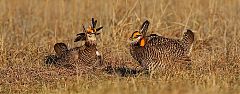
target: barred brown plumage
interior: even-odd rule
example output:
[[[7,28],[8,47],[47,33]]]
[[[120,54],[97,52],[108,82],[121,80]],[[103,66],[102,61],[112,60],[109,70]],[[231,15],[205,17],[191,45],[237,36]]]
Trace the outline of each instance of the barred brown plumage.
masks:
[[[149,36],[146,36],[146,33],[149,25],[149,21],[147,19],[142,25],[139,31],[135,31],[130,38],[131,40],[130,52],[133,58],[139,62],[141,66],[150,71],[150,72],[159,68],[161,68],[165,67],[168,63],[180,61],[191,61],[190,58],[189,53],[190,55],[192,45],[194,40],[194,34],[191,30],[187,30],[184,34],[183,38],[181,39],[174,39],[168,38],[154,34],[150,34]]]
[[[53,64],[59,66],[61,66],[69,68],[74,68],[78,67],[85,68],[91,68],[95,67],[96,64],[100,64],[101,62],[101,55],[100,55],[96,46],[97,46],[96,37],[99,33],[98,31],[102,29],[104,27],[95,28],[96,26],[97,21],[92,18],[92,25],[88,27],[90,28],[85,29],[84,25],[83,28],[83,33],[81,33],[77,34],[77,37],[74,42],[83,41],[85,41],[85,43],[83,46],[70,49],[69,50],[65,43],[57,43],[54,45],[54,49],[56,53],[55,55],[50,55],[45,57],[45,63],[49,64]]]

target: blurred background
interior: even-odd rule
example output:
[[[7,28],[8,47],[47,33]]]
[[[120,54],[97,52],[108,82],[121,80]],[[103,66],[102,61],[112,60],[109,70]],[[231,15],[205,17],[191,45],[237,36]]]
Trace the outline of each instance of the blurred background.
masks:
[[[182,82],[183,86],[190,81],[188,86],[182,90],[181,85],[175,87],[178,82],[173,84],[175,88],[168,87],[167,93],[173,93],[174,89],[178,93],[205,93],[200,90],[210,89],[206,93],[225,93],[239,92],[239,86],[240,82],[239,78],[240,50],[240,22],[239,18],[240,12],[240,0],[114,0],[116,1],[108,0],[0,0],[0,69],[17,68],[27,68],[44,67],[43,62],[43,57],[54,53],[53,48],[54,44],[58,42],[65,42],[70,48],[83,45],[83,42],[73,43],[77,33],[82,32],[82,24],[88,25],[93,17],[98,20],[97,26],[103,26],[102,32],[99,38],[98,47],[102,54],[107,56],[108,60],[114,63],[119,62],[123,63],[127,61],[136,63],[129,54],[128,43],[128,39],[134,31],[139,29],[143,21],[150,20],[150,25],[148,33],[153,33],[172,38],[181,38],[182,34],[185,29],[190,29],[194,31],[196,37],[191,55],[192,57],[194,70],[188,71],[188,73],[183,73],[183,77],[191,77],[187,80],[175,80],[184,78],[174,76],[170,79]],[[4,80],[0,84],[4,90],[0,88],[1,92],[18,91],[29,91],[29,86],[33,92],[39,91],[39,87],[32,87],[31,80],[25,88],[20,85],[14,88]],[[167,90],[163,87],[156,87],[159,85],[151,86],[152,82],[145,82],[153,88],[145,89],[155,93],[155,91],[164,92]],[[145,87],[141,83],[136,85],[134,90],[129,89],[126,93],[132,92],[137,93],[141,86]],[[51,91],[43,89],[48,82],[40,82],[40,92]],[[105,89],[110,91],[117,88],[102,88],[94,87],[97,88],[95,93]],[[187,89],[199,83],[201,85],[192,90]],[[93,88],[84,88],[87,90],[82,92],[88,93]],[[63,89],[67,93],[72,89]],[[26,79],[32,76],[26,75]],[[9,76],[1,76],[6,79]],[[75,92],[79,93],[79,87]],[[164,80],[163,84],[169,82]],[[208,84],[203,81],[210,81]],[[74,81],[70,81],[72,84],[73,86]],[[117,79],[109,81],[114,82]],[[70,85],[65,83],[64,85]]]

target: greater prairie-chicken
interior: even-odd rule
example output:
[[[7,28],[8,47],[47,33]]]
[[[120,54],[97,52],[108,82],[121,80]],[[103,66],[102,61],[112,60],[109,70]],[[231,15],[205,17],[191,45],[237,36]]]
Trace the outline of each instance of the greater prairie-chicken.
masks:
[[[65,43],[57,43],[54,45],[54,49],[56,53],[55,55],[50,55],[45,58],[45,63],[49,64],[53,64],[58,66],[62,66],[70,68],[74,68],[78,66],[80,66],[86,68],[91,68],[95,66],[96,64],[100,64],[101,62],[101,56],[96,46],[97,46],[97,40],[96,36],[100,34],[99,30],[100,30],[104,27],[100,27],[96,29],[96,26],[97,20],[94,20],[94,18],[92,18],[92,23],[86,30],[83,24],[83,32],[78,34],[77,33],[77,37],[74,42],[83,41],[85,41],[85,44],[82,46],[69,49],[68,48]]]
[[[168,38],[155,34],[151,34],[147,36],[146,33],[149,25],[149,21],[147,19],[142,25],[139,31],[137,31],[133,32],[131,37],[130,38],[131,41],[130,45],[130,52],[133,58],[138,61],[143,68],[148,70],[151,71],[152,71],[158,68],[162,68],[169,63],[181,61],[191,61],[190,56],[191,49],[194,39],[194,33],[190,30],[186,30],[188,31],[184,32],[182,39],[176,39]]]

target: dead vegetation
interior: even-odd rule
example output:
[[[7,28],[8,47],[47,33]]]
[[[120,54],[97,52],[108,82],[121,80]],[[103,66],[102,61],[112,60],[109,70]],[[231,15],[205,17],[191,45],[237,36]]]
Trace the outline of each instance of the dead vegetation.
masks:
[[[80,0],[0,0],[0,32],[1,36],[0,41],[0,93],[84,93],[93,94],[132,93],[136,94],[157,93],[166,93],[171,94],[175,93],[214,94],[238,94],[240,91],[240,49],[240,33],[239,6],[240,2],[237,0],[183,0],[179,1],[173,0],[119,0],[115,1],[107,0],[88,0],[84,1]],[[132,59],[129,50],[128,39],[133,32],[138,29],[140,24],[147,18],[150,22],[149,33],[155,33],[172,38],[181,38],[183,29],[192,29],[195,33],[196,37],[191,55],[193,61],[191,69],[182,71],[172,69],[166,70],[158,74],[151,78],[145,75],[133,77],[122,77],[109,75],[105,73],[97,72],[85,74],[77,70],[74,71],[43,64],[43,57],[53,53],[53,47],[56,42],[64,42],[71,48],[82,45],[84,43],[74,43],[74,39],[75,35],[81,32],[82,24],[89,22],[92,17],[98,19],[100,25],[104,27],[99,40],[98,48],[105,58],[105,62],[111,64],[137,66],[136,61]]]

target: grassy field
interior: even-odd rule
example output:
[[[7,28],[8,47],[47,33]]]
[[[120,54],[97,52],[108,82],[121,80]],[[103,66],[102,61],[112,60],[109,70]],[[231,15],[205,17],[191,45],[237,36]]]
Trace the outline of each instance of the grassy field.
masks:
[[[22,0],[0,0],[0,93],[72,93],[95,94],[157,94],[161,93],[172,94],[240,94],[240,15],[240,0],[114,0]],[[61,69],[51,66],[46,66],[43,60],[44,56],[54,53],[53,49],[53,45],[58,42],[64,42],[70,47],[74,47],[82,45],[84,43],[74,43],[75,35],[82,31],[81,24],[89,23],[92,17],[98,20],[98,25],[104,26],[101,34],[99,37],[98,49],[104,54],[108,54],[107,58],[110,62],[117,63],[132,63],[137,64],[130,55],[128,48],[128,39],[133,31],[137,30],[143,21],[147,19],[151,22],[149,32],[158,34],[172,38],[181,38],[183,29],[192,29],[195,33],[196,38],[194,44],[191,55],[193,63],[191,69],[183,71],[173,70],[169,72],[163,72],[152,77],[147,76],[127,77],[122,77],[104,74],[77,74],[66,69]]]

